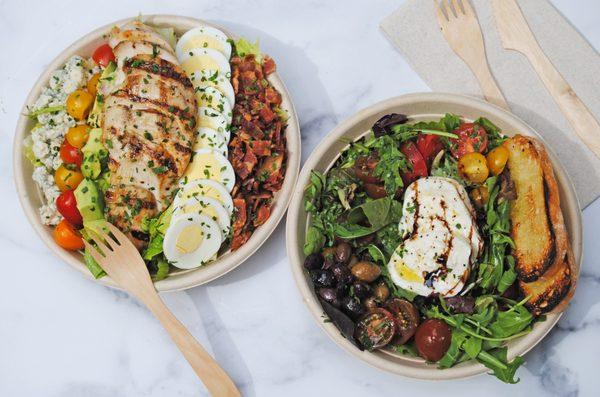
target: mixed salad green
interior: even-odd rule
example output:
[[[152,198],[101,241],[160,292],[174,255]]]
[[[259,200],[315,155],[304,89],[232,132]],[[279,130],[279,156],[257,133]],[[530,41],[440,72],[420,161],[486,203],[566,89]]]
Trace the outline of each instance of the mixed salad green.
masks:
[[[405,115],[391,114],[380,119],[364,137],[348,145],[331,169],[324,173],[314,170],[305,191],[305,208],[311,217],[304,244],[305,266],[329,320],[334,322],[345,336],[362,349],[387,348],[402,354],[417,355],[436,363],[441,368],[448,368],[468,360],[476,360],[491,369],[496,377],[507,383],[516,383],[515,372],[524,361],[520,356],[508,361],[506,343],[531,331],[533,323],[544,319],[535,317],[524,307],[527,297],[520,296],[516,285],[515,261],[511,255],[510,218],[510,201],[515,199],[514,188],[504,169],[507,155],[501,145],[505,138],[491,121],[481,118],[471,123],[463,122],[458,115],[448,114],[436,121],[409,123]],[[403,236],[397,227],[404,213],[416,209],[403,206],[404,193],[412,182],[432,176],[450,178],[464,187],[474,208],[474,221],[483,241],[483,248],[475,260],[459,293],[449,296],[440,294],[420,295],[395,283],[390,276],[390,259],[403,243]]]

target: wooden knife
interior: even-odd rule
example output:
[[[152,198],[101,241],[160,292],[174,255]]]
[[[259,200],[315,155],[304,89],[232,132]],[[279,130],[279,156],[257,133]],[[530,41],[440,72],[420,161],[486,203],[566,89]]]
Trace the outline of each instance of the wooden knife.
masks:
[[[532,32],[516,0],[492,0],[496,25],[503,43],[504,48],[520,52],[526,56],[542,81],[579,137],[596,156],[600,159],[600,125],[589,110],[544,53]]]

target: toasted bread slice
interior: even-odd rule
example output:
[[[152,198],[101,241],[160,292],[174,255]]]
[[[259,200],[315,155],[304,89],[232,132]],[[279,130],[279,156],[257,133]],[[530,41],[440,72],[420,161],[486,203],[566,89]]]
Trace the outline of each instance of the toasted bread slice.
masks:
[[[575,261],[560,206],[560,200],[558,186],[554,174],[553,169],[543,145],[539,142],[532,139],[531,141],[539,155],[545,181],[548,214],[555,243],[555,260],[542,276],[533,282],[520,281],[519,285],[523,294],[530,297],[526,304],[527,308],[533,313],[537,315],[551,311],[561,311],[567,305],[575,290],[577,274]]]
[[[514,255],[516,262],[516,270],[520,280],[531,282],[537,280],[553,262],[555,255],[555,244],[546,204],[546,189],[540,155],[531,140],[519,135],[505,141],[504,146],[510,151],[507,165],[510,177],[515,185],[517,197],[511,204],[511,235],[515,243]]]

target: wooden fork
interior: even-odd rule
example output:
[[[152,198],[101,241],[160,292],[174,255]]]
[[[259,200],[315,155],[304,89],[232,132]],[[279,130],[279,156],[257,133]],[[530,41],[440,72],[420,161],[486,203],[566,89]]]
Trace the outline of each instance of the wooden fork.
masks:
[[[193,337],[164,304],[156,292],[146,265],[139,252],[126,236],[112,224],[107,222],[107,227],[112,236],[101,230],[97,230],[92,237],[96,247],[85,241],[86,247],[93,257],[113,280],[129,293],[146,305],[167,331],[196,373],[213,396],[241,396],[234,383],[226,373]]]
[[[485,98],[489,102],[508,110],[509,108],[507,103],[490,70],[486,55],[482,32],[477,17],[468,0],[434,0],[437,17],[442,33],[452,49],[469,67],[478,80]]]

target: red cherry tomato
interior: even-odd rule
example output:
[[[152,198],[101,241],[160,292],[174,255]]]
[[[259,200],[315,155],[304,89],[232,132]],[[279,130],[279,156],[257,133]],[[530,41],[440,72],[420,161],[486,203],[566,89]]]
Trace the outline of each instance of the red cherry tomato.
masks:
[[[437,319],[426,319],[417,329],[415,335],[415,345],[420,356],[429,361],[435,362],[441,359],[445,354],[451,344],[452,332],[450,328],[443,320]]]
[[[440,136],[436,135],[428,134],[422,134],[418,136],[416,142],[417,148],[424,158],[428,166],[429,166],[437,154],[443,149],[443,145]]]
[[[408,185],[412,182],[419,178],[428,176],[427,165],[423,156],[420,152],[415,144],[411,141],[407,141],[401,146],[400,150],[407,158],[409,162],[413,169],[403,173],[402,178],[405,185]]]
[[[103,44],[97,48],[94,52],[92,56],[93,60],[99,65],[105,68],[111,61],[115,62],[115,56],[111,48],[108,44]]]
[[[77,207],[76,203],[76,199],[73,190],[67,190],[60,194],[56,201],[56,205],[57,209],[64,218],[70,223],[79,228],[83,223],[83,219]]]
[[[453,155],[457,159],[468,153],[477,152],[482,153],[487,149],[488,143],[488,139],[486,131],[479,125],[472,123],[462,123],[457,129],[452,132],[458,136],[458,139],[451,140],[451,151]]]
[[[64,163],[77,165],[80,168],[83,160],[83,155],[80,149],[75,147],[70,144],[65,140],[62,145],[60,149],[60,156]]]

